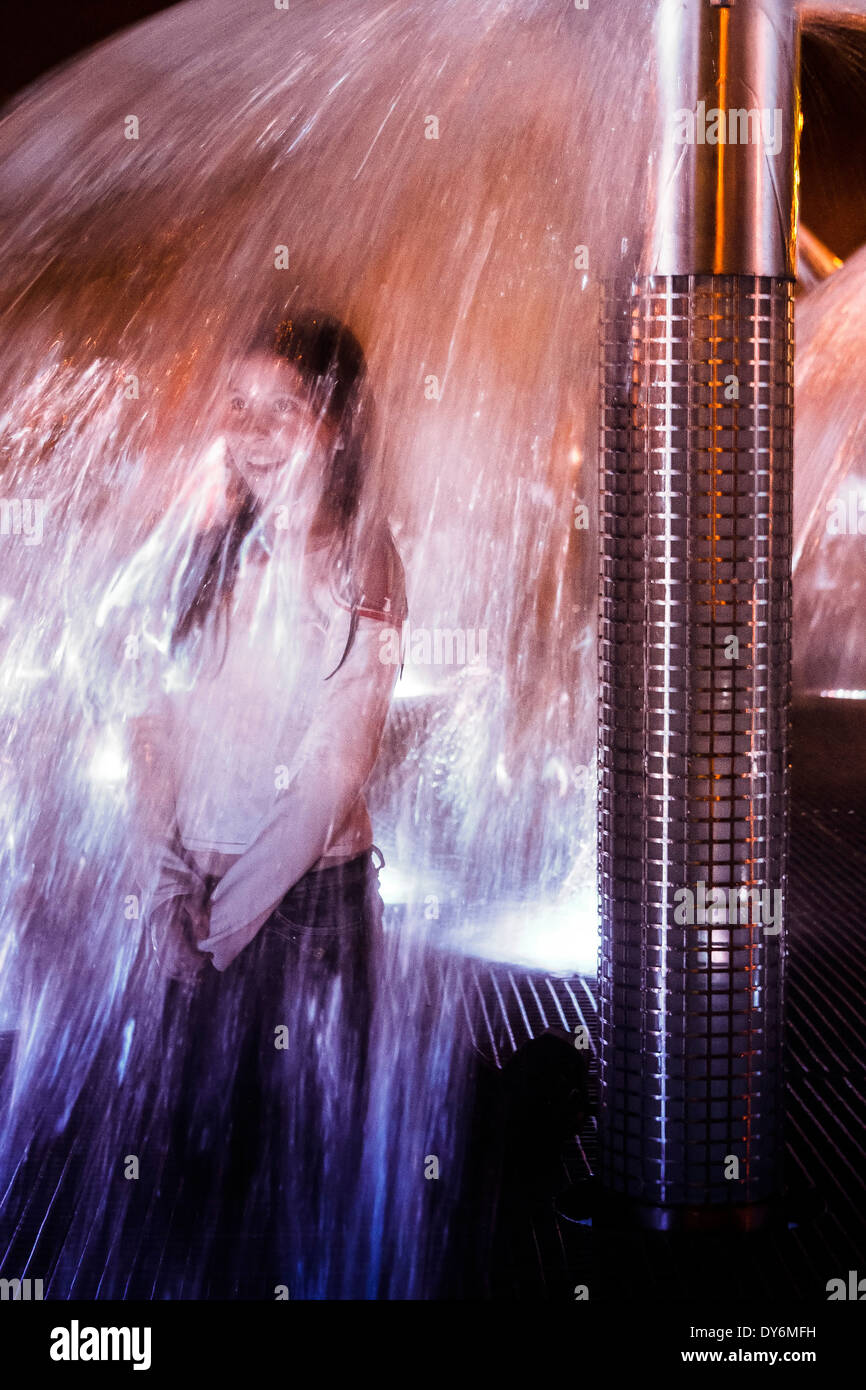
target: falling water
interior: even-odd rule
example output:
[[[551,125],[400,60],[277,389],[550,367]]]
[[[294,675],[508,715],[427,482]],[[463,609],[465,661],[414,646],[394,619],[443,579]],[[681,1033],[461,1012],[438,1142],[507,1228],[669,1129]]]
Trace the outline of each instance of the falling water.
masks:
[[[460,1168],[461,954],[472,953],[564,970],[594,970],[597,928],[594,881],[596,331],[599,281],[636,266],[652,147],[651,0],[569,6],[549,0],[445,0],[439,4],[294,0],[288,11],[250,0],[193,0],[123,34],[29,90],[0,124],[0,281],[5,327],[0,346],[0,438],[4,475],[2,622],[1,1028],[16,1037],[0,1140],[1,1178],[19,1230],[41,1224],[52,1267],[25,1270],[14,1240],[3,1272],[46,1278],[51,1296],[124,1296],[149,1204],[121,1174],[125,1154],[157,1150],[162,984],[128,913],[132,848],[126,731],[119,695],[128,614],[116,606],[99,622],[113,577],[136,575],[129,602],[154,601],[194,533],[212,456],[214,411],[229,360],[266,304],[319,307],[345,318],[366,346],[379,422],[370,467],[406,567],[410,613],[408,653],[370,798],[390,927],[374,1043],[374,1072],[355,1224],[338,1258],[321,1230],[315,1259],[294,1274],[292,1296],[424,1297],[436,1285]],[[154,1274],[153,1297],[202,1296],[197,1269],[168,1263]],[[433,1203],[422,1173],[427,1155],[438,1155],[448,1195]],[[808,305],[818,341],[831,286]]]
[[[843,24],[858,24],[866,20],[866,0],[802,0],[798,7],[800,13],[806,26],[813,27],[828,25],[837,26]]]
[[[866,253],[861,249],[835,274],[800,303],[798,322],[796,461],[799,482],[795,493],[795,682],[803,693],[866,698],[866,459],[863,445],[866,396],[863,386],[866,289]]]

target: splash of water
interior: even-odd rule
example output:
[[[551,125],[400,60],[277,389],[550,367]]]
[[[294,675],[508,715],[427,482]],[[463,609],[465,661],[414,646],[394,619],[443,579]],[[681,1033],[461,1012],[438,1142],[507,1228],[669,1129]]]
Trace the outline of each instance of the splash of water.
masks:
[[[318,305],[347,319],[366,346],[378,406],[378,434],[369,466],[404,556],[414,637],[370,799],[377,835],[389,862],[392,930],[380,1008],[358,1213],[338,1257],[320,1230],[317,1258],[295,1273],[301,1296],[421,1297],[434,1285],[451,1198],[431,1213],[422,1160],[434,1153],[457,1182],[463,994],[454,946],[563,968],[588,968],[594,954],[595,482],[597,284],[636,263],[652,148],[651,0],[576,9],[546,1],[452,0],[436,5],[337,0],[270,11],[251,0],[195,0],[123,34],[25,93],[0,124],[0,281],[6,329],[0,349],[0,440],[8,521],[2,537],[2,1019],[17,1035],[0,1147],[19,1227],[46,1215],[52,1270],[34,1270],[54,1296],[121,1296],[130,1289],[130,1243],[148,1211],[117,1167],[140,1139],[161,1152],[153,1104],[163,1030],[162,993],[136,923],[126,916],[133,853],[125,726],[117,697],[127,615],[97,623],[113,574],[136,575],[130,603],[154,594],[183,559],[194,532],[227,362],[266,304]],[[166,1258],[153,1289],[195,1297],[202,1280]]]
[[[124,721],[116,699],[127,619],[122,605],[98,623],[112,574],[135,575],[130,601],[150,600],[189,550],[226,362],[267,303],[319,305],[346,318],[366,345],[380,427],[370,467],[404,555],[414,636],[405,673],[423,696],[398,698],[372,800],[377,838],[403,879],[381,1002],[359,1208],[342,1270],[321,1231],[315,1259],[294,1272],[294,1293],[413,1297],[432,1287],[451,1197],[431,1213],[423,1159],[436,1154],[453,1190],[459,1171],[461,988],[446,952],[430,984],[429,954],[502,899],[531,931],[535,905],[550,900],[561,939],[567,902],[585,893],[592,857],[592,539],[581,518],[592,513],[591,453],[595,283],[636,237],[632,196],[644,169],[629,87],[643,70],[634,17],[495,4],[294,6],[291,12],[206,0],[176,9],[116,39],[27,93],[0,127],[0,218],[16,226],[0,255],[4,307],[2,440],[6,497],[21,504],[22,523],[4,539],[4,1009],[17,1038],[2,1151],[25,1217],[50,1188],[52,1153],[66,1153],[61,1189],[73,1193],[74,1218],[52,1244],[51,1294],[121,1294],[130,1288],[129,1242],[143,1214],[116,1172],[150,1116],[149,1152],[160,1153],[152,1092],[162,1033],[161,995],[135,922],[126,921],[132,841]],[[621,172],[612,187],[589,112],[602,109]],[[181,1297],[203,1287],[168,1264],[155,1283]],[[51,1138],[73,1132],[90,1140],[58,1151]],[[94,1102],[94,1077],[114,1079]]]
[[[866,254],[861,248],[838,272],[800,303],[798,321],[796,453],[799,485],[795,491],[795,630],[794,671],[796,687],[804,693],[861,696],[866,689],[866,589],[864,558],[866,542],[866,470],[862,442],[866,404],[862,382],[864,351],[863,307],[866,296]]]

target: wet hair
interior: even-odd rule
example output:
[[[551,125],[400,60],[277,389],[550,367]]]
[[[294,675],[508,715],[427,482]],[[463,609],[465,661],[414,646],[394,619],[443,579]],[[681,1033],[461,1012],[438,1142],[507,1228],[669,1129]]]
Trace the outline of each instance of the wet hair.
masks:
[[[354,578],[357,522],[359,516],[373,403],[366,385],[367,369],[363,349],[352,331],[336,317],[312,309],[285,319],[273,314],[262,318],[247,343],[244,355],[273,354],[285,360],[300,374],[312,412],[335,428],[334,442],[329,449],[321,502],[333,523],[329,562],[333,588],[352,615],[346,648],[335,671],[345,662],[355,637],[361,596]],[[260,514],[260,504],[240,475],[233,476],[229,496],[230,518],[196,535],[179,587],[178,614],[170,640],[173,657],[188,640],[203,632],[209,618],[225,612],[227,644],[228,604],[239,568],[241,547]]]

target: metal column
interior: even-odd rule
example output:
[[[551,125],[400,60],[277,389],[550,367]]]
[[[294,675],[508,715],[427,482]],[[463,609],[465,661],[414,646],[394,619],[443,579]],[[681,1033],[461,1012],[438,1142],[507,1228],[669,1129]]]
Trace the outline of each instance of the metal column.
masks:
[[[783,0],[662,0],[656,19],[660,132],[651,224],[640,278],[606,286],[602,311],[599,880],[601,904],[601,1180],[609,1206],[653,1227],[756,1226],[770,1217],[782,1186],[784,915],[788,845],[793,423],[793,292],[798,130],[798,36],[793,5]]]

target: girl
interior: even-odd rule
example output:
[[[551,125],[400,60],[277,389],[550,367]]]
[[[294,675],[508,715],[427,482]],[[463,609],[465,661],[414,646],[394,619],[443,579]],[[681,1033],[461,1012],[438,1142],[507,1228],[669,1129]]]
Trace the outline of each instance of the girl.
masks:
[[[371,828],[362,792],[376,759],[397,668],[381,657],[394,646],[381,638],[406,618],[403,571],[386,523],[364,483],[371,412],[364,357],[355,336],[334,318],[311,312],[266,328],[233,365],[225,385],[220,437],[225,483],[221,516],[197,534],[172,588],[173,620],[159,698],[130,725],[135,803],[148,852],[149,922],[157,958],[172,979],[165,1043],[183,1061],[169,1088],[173,1116],[170,1162],[186,1195],[187,1234],[266,1236],[274,1206],[283,1213],[276,1249],[292,1296],[332,1293],[351,1214],[351,1179],[359,1173],[368,1038],[382,918]],[[225,1239],[214,1271],[230,1269]]]

